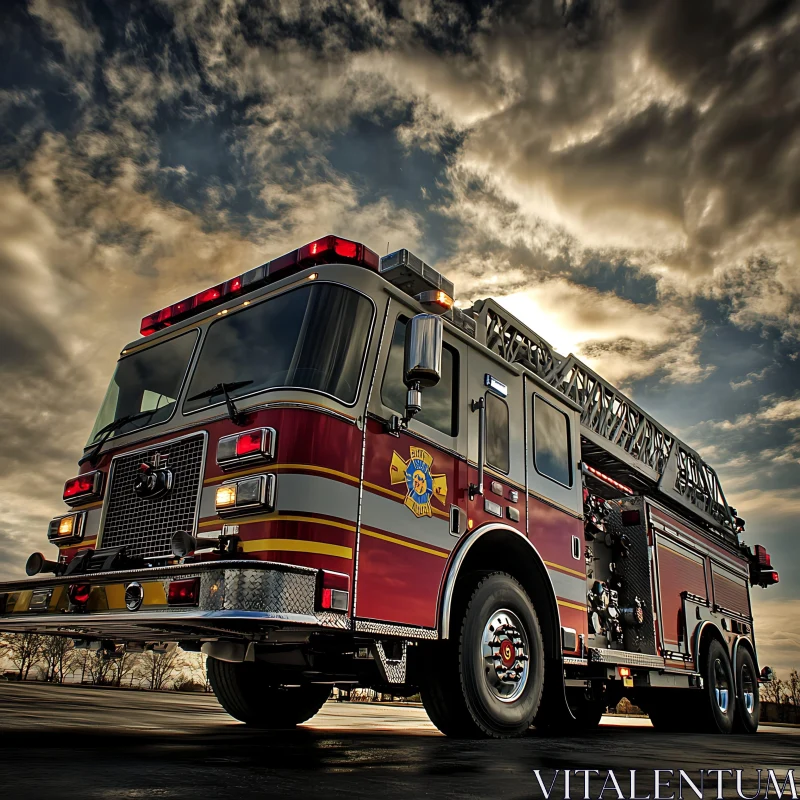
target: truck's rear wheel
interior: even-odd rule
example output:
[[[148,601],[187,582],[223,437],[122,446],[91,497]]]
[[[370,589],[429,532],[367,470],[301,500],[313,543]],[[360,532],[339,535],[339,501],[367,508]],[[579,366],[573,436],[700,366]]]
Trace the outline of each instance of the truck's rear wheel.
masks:
[[[737,648],[735,673],[736,695],[736,710],[734,722],[734,731],[738,733],[752,734],[757,731],[759,722],[760,708],[758,675],[752,655],[743,646]]]
[[[705,730],[712,733],[730,733],[733,727],[736,709],[736,695],[734,679],[730,661],[726,650],[720,642],[714,639],[709,642],[702,665],[703,684],[703,715],[705,719]]]
[[[540,703],[544,678],[544,650],[538,618],[527,593],[515,579],[504,573],[491,573],[478,581],[459,619],[453,619],[454,639],[433,643],[423,651],[422,676],[420,690],[424,706],[434,724],[446,735],[462,738],[507,738],[524,734],[530,726]]]
[[[293,727],[313,717],[321,708],[330,694],[330,686],[312,684],[297,686],[283,686],[275,682],[273,675],[267,666],[258,662],[230,663],[208,657],[207,670],[210,683],[216,697],[225,710],[236,719],[256,727],[279,729]]]

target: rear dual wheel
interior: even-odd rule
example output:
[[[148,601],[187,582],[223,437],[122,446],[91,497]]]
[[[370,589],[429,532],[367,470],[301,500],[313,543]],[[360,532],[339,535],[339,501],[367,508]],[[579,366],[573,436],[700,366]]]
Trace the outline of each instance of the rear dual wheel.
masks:
[[[474,588],[453,628],[455,634],[451,639],[430,643],[422,652],[420,691],[424,706],[433,723],[446,735],[459,738],[507,738],[524,734],[530,726],[540,703],[544,679],[544,648],[538,619],[532,603],[521,584],[508,574],[496,572],[476,579]]]
[[[647,710],[654,728],[663,732],[703,732],[723,734],[731,733],[735,729],[746,730],[748,726],[754,731],[757,726],[757,683],[754,688],[756,701],[752,699],[753,684],[736,680],[726,648],[715,638],[708,642],[701,663],[702,689],[656,689],[647,701]],[[742,675],[755,676],[755,668],[749,653],[741,649],[736,662],[742,665]],[[741,702],[745,704],[744,709],[739,707]],[[749,704],[750,711],[745,711]]]
[[[753,657],[745,647],[737,647],[735,670],[736,696],[736,712],[733,729],[735,733],[752,734],[757,731],[759,722],[760,710],[758,675]]]

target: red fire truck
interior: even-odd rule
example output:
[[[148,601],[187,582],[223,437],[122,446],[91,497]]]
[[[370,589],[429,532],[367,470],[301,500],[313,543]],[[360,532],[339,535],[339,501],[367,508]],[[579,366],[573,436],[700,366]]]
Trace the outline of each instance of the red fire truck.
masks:
[[[75,477],[64,484],[65,509],[51,521],[47,535],[59,556],[30,555],[25,579],[0,584],[0,630],[63,635],[109,655],[172,645],[206,654],[210,683],[223,707],[243,722],[266,727],[296,726],[318,712],[333,687],[369,686],[400,696],[419,692],[432,721],[445,734],[460,737],[511,737],[534,725],[557,732],[595,727],[604,708],[624,695],[648,711],[656,728],[755,732],[759,720],[759,670],[748,587],[778,582],[765,549],[740,542],[744,523],[727,503],[715,473],[697,453],[571,354],[565,357],[490,299],[459,310],[451,282],[405,249],[380,258],[361,243],[327,236],[143,318],[140,338],[124,347]]]

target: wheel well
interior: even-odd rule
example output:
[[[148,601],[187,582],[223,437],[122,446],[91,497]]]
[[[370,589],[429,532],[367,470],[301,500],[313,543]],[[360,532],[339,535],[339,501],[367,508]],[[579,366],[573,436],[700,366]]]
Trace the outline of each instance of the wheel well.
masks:
[[[700,669],[702,662],[705,656],[705,652],[711,640],[716,640],[721,644],[730,657],[731,653],[730,649],[724,637],[716,625],[712,622],[707,622],[703,624],[699,633],[696,657],[696,668]]]
[[[758,658],[754,647],[751,641],[745,636],[739,636],[735,642],[731,658],[734,670],[734,675],[736,672],[736,656],[738,647],[742,647],[749,652],[753,660],[757,673],[760,673],[760,668]]]
[[[535,550],[528,541],[517,533],[502,529],[495,529],[482,534],[470,547],[459,567],[450,609],[450,617],[457,617],[459,610],[464,608],[469,598],[476,574],[499,571],[508,573],[522,584],[532,601],[541,625],[546,656],[561,659],[561,636],[558,609],[550,580],[545,567]]]

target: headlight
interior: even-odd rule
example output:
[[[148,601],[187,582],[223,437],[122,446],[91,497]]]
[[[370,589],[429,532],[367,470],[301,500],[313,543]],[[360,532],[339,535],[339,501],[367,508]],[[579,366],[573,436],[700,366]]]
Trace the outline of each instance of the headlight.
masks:
[[[223,516],[243,513],[260,509],[269,511],[273,510],[276,490],[276,476],[272,474],[262,474],[224,483],[217,488],[215,496],[215,506],[219,515]]]

